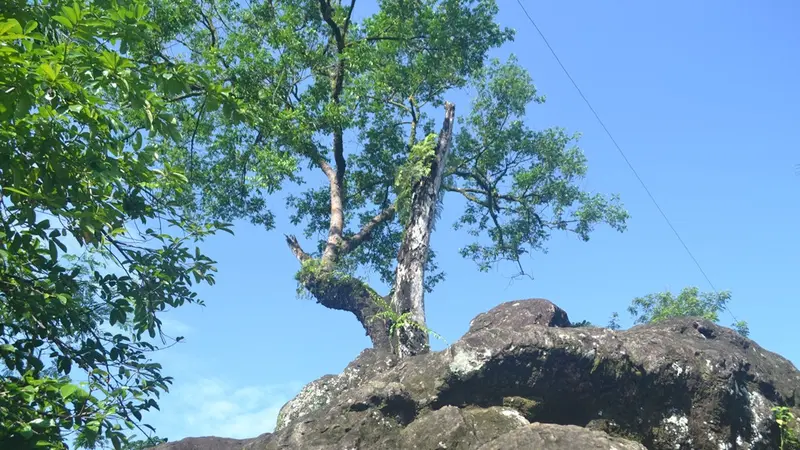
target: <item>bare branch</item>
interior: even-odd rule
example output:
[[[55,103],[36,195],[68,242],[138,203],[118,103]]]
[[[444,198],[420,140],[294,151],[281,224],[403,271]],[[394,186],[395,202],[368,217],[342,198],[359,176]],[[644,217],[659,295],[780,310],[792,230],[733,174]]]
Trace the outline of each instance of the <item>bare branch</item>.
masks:
[[[208,96],[205,96],[199,109],[198,114],[193,131],[191,137],[190,141],[189,154],[189,168],[188,179],[191,180],[193,179],[194,160],[194,148],[196,136],[199,129],[199,126],[204,117],[206,104],[207,104]]]
[[[472,194],[484,194],[484,192],[479,190],[472,189],[458,188],[450,186],[446,186],[444,189],[447,191],[452,192],[459,193],[467,199],[475,203],[488,208],[489,205],[474,195]]]
[[[475,180],[478,185],[485,190],[484,193],[490,191],[490,186],[487,180],[482,176],[474,172],[455,171],[451,174],[463,178],[467,178]]]
[[[176,102],[184,100],[190,98],[208,94],[204,90],[194,90],[184,94],[178,95],[178,96],[166,99],[167,102]]]
[[[211,39],[211,47],[217,47],[218,37],[216,28],[213,23],[212,19],[207,16],[202,10],[202,8],[197,8],[198,13],[199,13],[203,20],[201,22],[206,28],[209,31]]]
[[[145,128],[139,127],[137,127],[130,133],[123,138],[124,141],[127,141],[132,138],[140,131],[144,129]],[[2,201],[2,194],[0,191],[0,201]]]
[[[392,204],[375,216],[367,223],[363,226],[361,230],[350,238],[345,240],[341,248],[341,254],[347,254],[351,252],[364,242],[370,239],[373,231],[381,224],[392,218],[396,212],[396,205]]]
[[[293,254],[301,263],[306,261],[311,258],[302,248],[297,239],[295,235],[285,235],[285,239],[291,250]]]
[[[351,0],[350,8],[349,8],[348,12],[343,28],[343,33],[346,39],[347,32],[351,23],[351,20],[352,16],[355,6],[356,0]]]

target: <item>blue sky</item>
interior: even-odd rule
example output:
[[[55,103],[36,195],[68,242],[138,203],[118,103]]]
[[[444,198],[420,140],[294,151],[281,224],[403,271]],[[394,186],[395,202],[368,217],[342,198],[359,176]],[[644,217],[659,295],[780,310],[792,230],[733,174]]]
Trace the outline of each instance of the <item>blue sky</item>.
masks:
[[[753,340],[800,365],[800,349],[792,339],[800,310],[797,286],[800,252],[800,179],[794,168],[800,161],[800,85],[800,5],[790,0],[763,2],[721,0],[657,2],[536,2],[523,2],[718,289],[732,290],[732,313],[749,322]],[[351,314],[329,310],[296,296],[293,276],[298,266],[282,239],[289,223],[281,204],[277,204],[279,230],[268,232],[246,224],[237,224],[234,237],[223,234],[208,241],[203,250],[220,263],[216,286],[200,289],[207,307],[188,306],[165,315],[166,331],[186,335],[186,342],[156,356],[176,382],[171,393],[161,400],[162,411],[145,417],[164,436],[174,440],[189,436],[251,437],[272,429],[279,408],[306,383],[326,374],[340,372],[369,342]],[[589,159],[589,173],[583,187],[594,192],[619,193],[632,216],[625,234],[601,227],[586,244],[568,235],[554,235],[547,254],[537,254],[525,265],[536,279],[511,281],[512,266],[504,266],[483,275],[456,253],[465,236],[448,228],[457,213],[457,202],[448,204],[432,242],[448,278],[426,300],[429,326],[452,343],[465,332],[472,317],[504,301],[534,297],[547,297],[566,310],[572,319],[604,324],[615,310],[630,324],[625,308],[635,296],[693,285],[711,289],[514,1],[501,0],[500,23],[518,30],[516,40],[493,55],[502,58],[513,52],[530,72],[547,103],[530,108],[529,123],[537,129],[556,126],[584,133],[580,144]],[[462,93],[451,98],[462,115],[468,111],[469,95]],[[726,326],[734,320],[726,312],[720,318]]]

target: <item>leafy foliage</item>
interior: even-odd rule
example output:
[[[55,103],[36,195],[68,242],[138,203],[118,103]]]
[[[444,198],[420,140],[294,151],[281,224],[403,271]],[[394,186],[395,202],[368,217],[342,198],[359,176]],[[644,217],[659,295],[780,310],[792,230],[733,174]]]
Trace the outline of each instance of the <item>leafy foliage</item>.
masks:
[[[608,328],[612,330],[619,330],[621,329],[621,325],[619,323],[619,315],[617,312],[613,312],[611,317],[609,320],[607,327]]]
[[[435,153],[438,135],[430,133],[420,142],[415,143],[411,148],[407,161],[399,168],[394,187],[397,193],[397,204],[398,216],[401,224],[406,224],[409,218],[413,188],[418,181],[428,176],[430,173],[431,162],[435,157]]]
[[[465,228],[476,237],[488,235],[488,243],[481,239],[463,248],[461,254],[475,261],[483,272],[502,259],[517,262],[521,274],[526,274],[520,260],[522,256],[536,250],[546,250],[543,245],[553,230],[569,230],[585,241],[596,224],[605,223],[622,232],[629,214],[619,205],[616,196],[607,197],[582,191],[577,182],[587,173],[586,159],[581,151],[572,144],[577,137],[557,128],[540,131],[530,130],[523,121],[527,106],[532,103],[542,103],[545,99],[538,95],[528,73],[511,58],[506,64],[496,61],[476,74],[473,85],[477,91],[472,109],[460,133],[450,162],[452,182],[448,189],[461,195],[469,201],[456,226]]]
[[[28,1],[10,0],[0,6],[0,166],[0,357],[6,368],[0,379],[0,448],[65,448],[68,439],[87,449],[106,442],[119,449],[127,439],[122,429],[139,427],[143,412],[158,407],[156,400],[171,382],[149,355],[160,348],[148,340],[162,334],[157,313],[188,303],[200,303],[191,285],[202,282],[213,283],[214,262],[191,245],[215,231],[219,226],[188,220],[165,193],[185,190],[186,178],[160,159],[156,143],[160,137],[181,140],[176,119],[165,110],[170,96],[189,92],[195,85],[212,86],[183,65],[140,60],[135,49],[144,45],[141,36],[159,32],[148,20],[151,12],[141,1]]]
[[[169,442],[167,438],[161,438],[154,436],[146,439],[129,439],[127,443],[123,445],[122,450],[146,450],[154,447],[161,444]]]
[[[725,291],[718,293],[701,293],[697,287],[686,287],[676,297],[670,292],[657,293],[634,299],[628,310],[635,319],[635,323],[648,323],[657,322],[671,317],[694,316],[715,322],[719,322],[719,312],[725,309],[731,297],[730,292]],[[746,322],[738,321],[731,326],[746,337],[749,333]]]
[[[408,184],[402,180],[414,166],[416,151],[425,148],[435,127],[430,114],[441,106],[446,92],[471,86],[479,92],[451,153],[453,170],[447,172],[446,190],[460,193],[469,201],[457,225],[487,238],[465,247],[462,254],[476,261],[482,270],[503,259],[519,262],[522,255],[543,248],[551,230],[570,230],[586,240],[595,225],[606,223],[621,231],[628,216],[615,199],[582,191],[577,182],[586,174],[586,159],[573,145],[575,136],[558,129],[532,132],[523,122],[527,104],[541,101],[528,74],[512,60],[486,68],[487,52],[512,39],[513,33],[496,25],[497,4],[492,0],[426,0],[418,1],[382,0],[376,13],[359,18],[359,2],[310,1],[304,0],[239,2],[223,0],[200,4],[187,0],[157,0],[152,3],[163,32],[150,37],[160,59],[175,42],[189,49],[181,56],[208,68],[208,75],[225,86],[232,106],[218,108],[217,93],[197,89],[187,103],[172,106],[183,130],[181,145],[163,147],[166,160],[183,168],[196,189],[183,191],[181,200],[190,212],[224,220],[246,218],[269,229],[274,226],[274,210],[269,197],[290,182],[304,188],[287,196],[287,210],[293,225],[303,226],[305,237],[313,242],[311,257],[334,252],[337,267],[352,274],[359,269],[375,271],[387,285],[394,281],[393,265],[403,234],[404,201]],[[431,251],[427,268],[427,290],[443,278]]]
[[[427,327],[426,325],[413,320],[411,312],[398,313],[386,300],[376,294],[374,300],[381,310],[368,320],[383,320],[389,323],[389,334],[398,339],[400,331],[407,327],[415,328],[424,332],[442,341],[447,345],[447,341],[441,335]]]
[[[800,449],[800,438],[797,433],[798,423],[797,419],[790,409],[787,407],[776,407],[772,409],[774,419],[780,431],[780,450],[795,450]]]

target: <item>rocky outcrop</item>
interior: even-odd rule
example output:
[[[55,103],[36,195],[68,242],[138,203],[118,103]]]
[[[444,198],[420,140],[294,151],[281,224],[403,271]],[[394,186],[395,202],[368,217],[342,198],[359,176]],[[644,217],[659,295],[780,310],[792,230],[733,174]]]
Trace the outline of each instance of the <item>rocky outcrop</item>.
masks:
[[[242,450],[248,444],[269,436],[268,433],[257,438],[249,439],[234,439],[215,437],[196,437],[188,438],[178,441],[163,444],[157,448],[160,450]]]
[[[790,406],[800,417],[800,372],[788,361],[728,329],[700,319],[680,318],[618,331],[592,327],[571,328],[566,313],[548,301],[539,299],[504,303],[474,319],[467,334],[445,351],[395,361],[392,357],[370,350],[364,351],[341,375],[324,377],[308,385],[282,409],[275,432],[242,444],[248,450],[286,449],[593,449],[775,449],[780,435],[770,413],[773,405]]]

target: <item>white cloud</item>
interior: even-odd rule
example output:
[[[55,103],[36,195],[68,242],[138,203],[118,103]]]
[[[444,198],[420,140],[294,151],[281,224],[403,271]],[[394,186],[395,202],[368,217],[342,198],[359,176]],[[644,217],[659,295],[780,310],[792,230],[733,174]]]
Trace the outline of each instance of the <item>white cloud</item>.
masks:
[[[144,421],[156,426],[158,436],[167,437],[172,441],[191,436],[215,436],[235,438],[250,438],[273,430],[275,425],[280,408],[302,388],[301,383],[289,383],[281,385],[254,385],[235,387],[217,378],[199,378],[192,381],[185,381],[176,386],[160,403],[161,411],[149,415]]]

